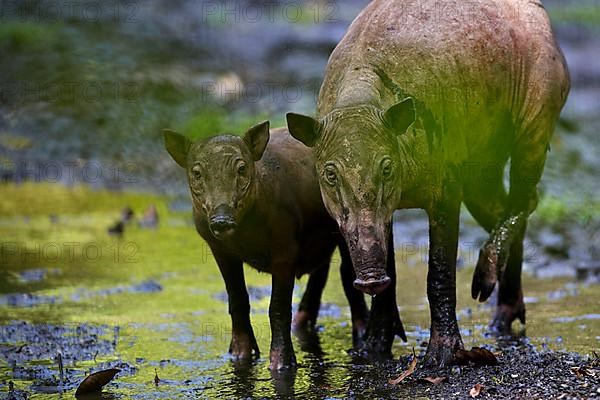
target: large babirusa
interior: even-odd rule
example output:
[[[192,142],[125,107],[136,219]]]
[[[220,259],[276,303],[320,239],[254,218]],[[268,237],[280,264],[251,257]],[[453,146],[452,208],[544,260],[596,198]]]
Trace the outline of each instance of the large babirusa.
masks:
[[[355,287],[388,299],[388,307],[394,306],[392,247],[389,242],[392,211],[404,208],[425,208],[429,219],[429,268],[427,288],[431,317],[431,334],[426,357],[427,364],[445,365],[452,361],[455,350],[463,346],[456,319],[455,271],[461,202],[491,235],[482,249],[473,280],[473,298],[487,299],[497,280],[500,288],[494,326],[507,330],[515,318],[525,319],[520,273],[523,254],[523,238],[528,216],[536,208],[537,190],[554,127],[569,90],[569,80],[564,58],[556,43],[545,11],[540,1],[500,0],[467,3],[433,0],[417,2],[397,0],[374,0],[360,13],[330,57],[318,101],[317,119],[292,113],[287,116],[290,133],[306,145],[315,147],[316,166],[325,207],[337,222],[348,246],[357,277]],[[506,194],[501,173],[490,174],[490,168],[501,172],[510,158],[510,188]]]

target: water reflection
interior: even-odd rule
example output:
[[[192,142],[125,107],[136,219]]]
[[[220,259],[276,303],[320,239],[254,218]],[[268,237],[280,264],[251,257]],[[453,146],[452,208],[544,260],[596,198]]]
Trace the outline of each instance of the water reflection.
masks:
[[[298,362],[297,368],[279,371],[266,371],[268,361],[243,365],[230,363],[231,369],[231,378],[215,384],[220,394],[237,398],[262,398],[266,397],[311,399],[361,397],[370,394],[380,396],[385,393],[399,394],[399,389],[390,387],[387,383],[388,379],[405,362],[396,360],[373,362],[358,356],[351,356],[349,351],[341,349],[342,343],[335,343],[325,351],[321,345],[321,335],[313,331],[295,332],[299,346],[297,350]],[[322,339],[330,342],[332,338],[328,336]],[[343,353],[348,357],[339,357]]]

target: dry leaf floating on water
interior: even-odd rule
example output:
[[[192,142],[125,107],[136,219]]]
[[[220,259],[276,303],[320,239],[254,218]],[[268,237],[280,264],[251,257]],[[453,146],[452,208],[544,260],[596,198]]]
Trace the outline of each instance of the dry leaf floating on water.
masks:
[[[84,379],[80,384],[75,393],[75,396],[101,391],[102,387],[111,381],[114,377],[121,370],[113,368],[96,372],[91,374]]]

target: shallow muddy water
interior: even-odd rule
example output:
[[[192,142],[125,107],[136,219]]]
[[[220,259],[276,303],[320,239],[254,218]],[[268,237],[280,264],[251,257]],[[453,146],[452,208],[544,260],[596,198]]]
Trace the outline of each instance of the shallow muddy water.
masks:
[[[250,366],[236,368],[229,359],[230,323],[224,286],[212,256],[191,225],[188,212],[170,212],[165,203],[158,203],[162,223],[157,230],[143,229],[132,223],[120,239],[107,235],[106,228],[116,214],[105,211],[75,215],[15,217],[3,220],[0,231],[3,237],[3,272],[0,286],[0,390],[7,392],[11,380],[17,393],[28,392],[31,398],[59,398],[61,390],[71,394],[87,372],[113,367],[123,370],[104,390],[103,398],[214,398],[267,397],[338,398],[410,394],[427,396],[429,388],[421,383],[394,388],[386,382],[405,368],[413,347],[418,352],[424,351],[428,335],[429,312],[425,294],[426,261],[423,253],[401,246],[397,247],[398,303],[409,341],[403,344],[398,338],[393,347],[394,361],[373,364],[356,359],[349,352],[352,340],[349,313],[334,260],[324,296],[316,335],[294,340],[298,363],[297,371],[271,375],[267,359],[270,337],[267,311],[270,291],[270,276],[246,268],[252,311],[251,316],[261,353],[260,359]],[[536,355],[548,350],[562,350],[587,354],[600,347],[600,294],[595,285],[575,282],[572,278],[539,279],[526,274],[524,280],[527,308],[527,338],[520,343]],[[465,250],[458,273],[458,316],[465,346],[486,346],[497,351],[496,340],[484,334],[492,308],[486,304],[479,304],[470,298],[470,283],[474,261]],[[412,223],[396,224],[397,237],[423,224],[417,220]],[[295,285],[294,300],[296,306],[306,284],[306,276]],[[160,202],[159,198],[129,199],[124,194],[121,201]],[[65,369],[62,385],[57,361],[59,352]],[[518,332],[522,327],[515,322],[514,328]]]

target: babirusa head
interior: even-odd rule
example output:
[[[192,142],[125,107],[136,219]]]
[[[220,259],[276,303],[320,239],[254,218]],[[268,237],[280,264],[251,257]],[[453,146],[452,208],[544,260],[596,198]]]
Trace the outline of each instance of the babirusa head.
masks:
[[[315,148],[316,166],[323,199],[328,212],[337,222],[349,249],[357,277],[354,284],[359,290],[373,295],[381,292],[388,286],[390,279],[386,273],[387,254],[393,213],[401,199],[403,175],[401,153],[398,146],[398,140],[415,120],[414,100],[408,98],[384,110],[368,105],[335,109],[321,119],[291,113],[287,115],[288,127],[291,134],[306,145]]]

